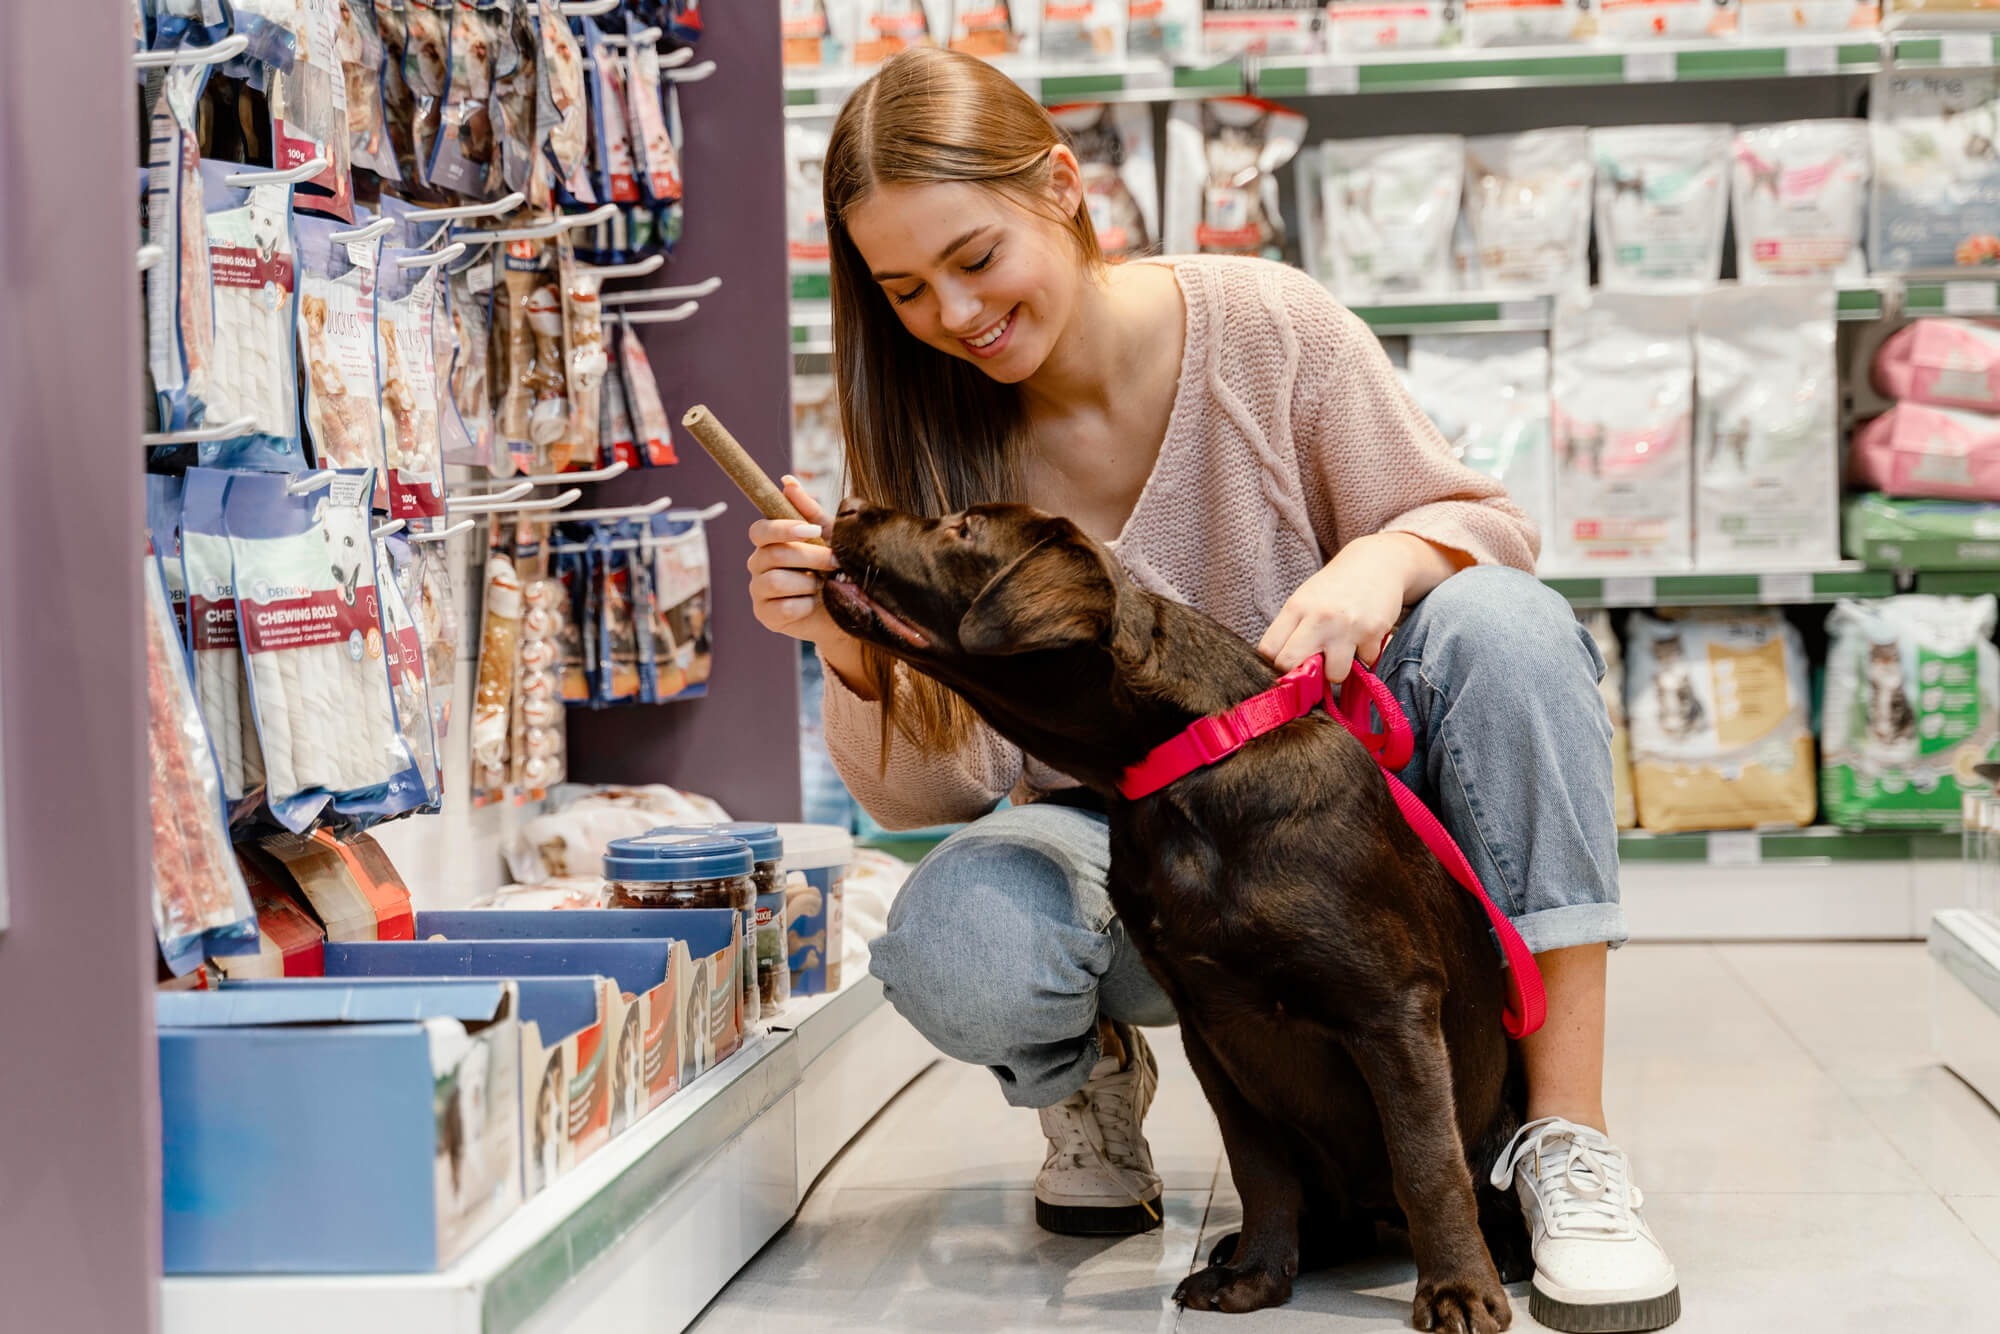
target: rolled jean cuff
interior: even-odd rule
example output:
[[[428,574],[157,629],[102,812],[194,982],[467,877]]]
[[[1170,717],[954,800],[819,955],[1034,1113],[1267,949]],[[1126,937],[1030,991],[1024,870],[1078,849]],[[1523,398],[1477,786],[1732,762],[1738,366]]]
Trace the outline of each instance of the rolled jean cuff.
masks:
[[[1621,905],[1615,901],[1566,905],[1533,912],[1511,919],[1531,953],[1539,954],[1548,951],[1591,944],[1606,944],[1615,948],[1627,942],[1629,934]]]

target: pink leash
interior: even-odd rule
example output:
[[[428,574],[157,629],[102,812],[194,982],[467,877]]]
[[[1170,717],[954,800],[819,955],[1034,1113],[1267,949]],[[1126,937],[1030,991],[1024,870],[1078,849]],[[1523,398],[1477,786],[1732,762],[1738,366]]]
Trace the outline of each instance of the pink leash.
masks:
[[[1219,762],[1251,740],[1310,713],[1320,702],[1365,748],[1378,765],[1403,817],[1456,881],[1479,901],[1495,934],[1506,964],[1509,1001],[1502,1023],[1510,1036],[1518,1039],[1539,1030],[1546,1018],[1546,995],[1539,968],[1514,925],[1490,898],[1466,857],[1436,816],[1396,775],[1414,755],[1413,732],[1397,701],[1380,680],[1357,660],[1337,693],[1325,678],[1323,657],[1316,655],[1266,690],[1224,713],[1202,718],[1158,747],[1125,773],[1119,789],[1128,800],[1150,795],[1199,768]],[[1381,733],[1369,729],[1370,706],[1384,723]]]

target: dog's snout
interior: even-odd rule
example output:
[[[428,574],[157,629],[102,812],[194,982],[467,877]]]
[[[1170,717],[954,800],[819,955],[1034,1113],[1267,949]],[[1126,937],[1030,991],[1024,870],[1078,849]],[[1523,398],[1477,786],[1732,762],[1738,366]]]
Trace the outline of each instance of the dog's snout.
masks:
[[[866,502],[858,496],[849,495],[842,499],[837,509],[836,517],[840,519],[847,519],[858,515],[866,506]]]

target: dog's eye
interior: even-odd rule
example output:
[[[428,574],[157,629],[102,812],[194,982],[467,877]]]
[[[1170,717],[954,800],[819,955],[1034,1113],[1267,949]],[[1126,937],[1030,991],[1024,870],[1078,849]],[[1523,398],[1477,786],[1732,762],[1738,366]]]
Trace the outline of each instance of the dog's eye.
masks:
[[[973,535],[973,524],[972,519],[969,515],[962,518],[953,530],[956,536],[962,541],[970,541]]]

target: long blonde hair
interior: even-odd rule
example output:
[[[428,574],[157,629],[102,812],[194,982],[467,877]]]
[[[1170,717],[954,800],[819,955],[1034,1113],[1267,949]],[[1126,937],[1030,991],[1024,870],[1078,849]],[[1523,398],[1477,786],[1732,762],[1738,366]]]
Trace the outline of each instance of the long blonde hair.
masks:
[[[847,232],[847,212],[878,186],[960,182],[980,185],[1063,224],[1074,236],[1081,263],[1094,274],[1105,262],[1084,202],[1060,219],[1050,211],[1051,150],[1066,140],[1044,109],[1009,77],[973,56],[920,47],[895,55],[850,97],[834,125],[823,163],[824,213],[829,241],[836,380],[851,491],[864,499],[918,514],[943,515],[973,504],[1021,499],[1019,460],[1025,416],[1019,391],[908,334]],[[892,725],[925,750],[954,749],[975,726],[975,716],[959,696],[925,676],[907,673],[899,685],[889,655],[863,644],[863,659],[884,715],[883,758],[886,762]]]

